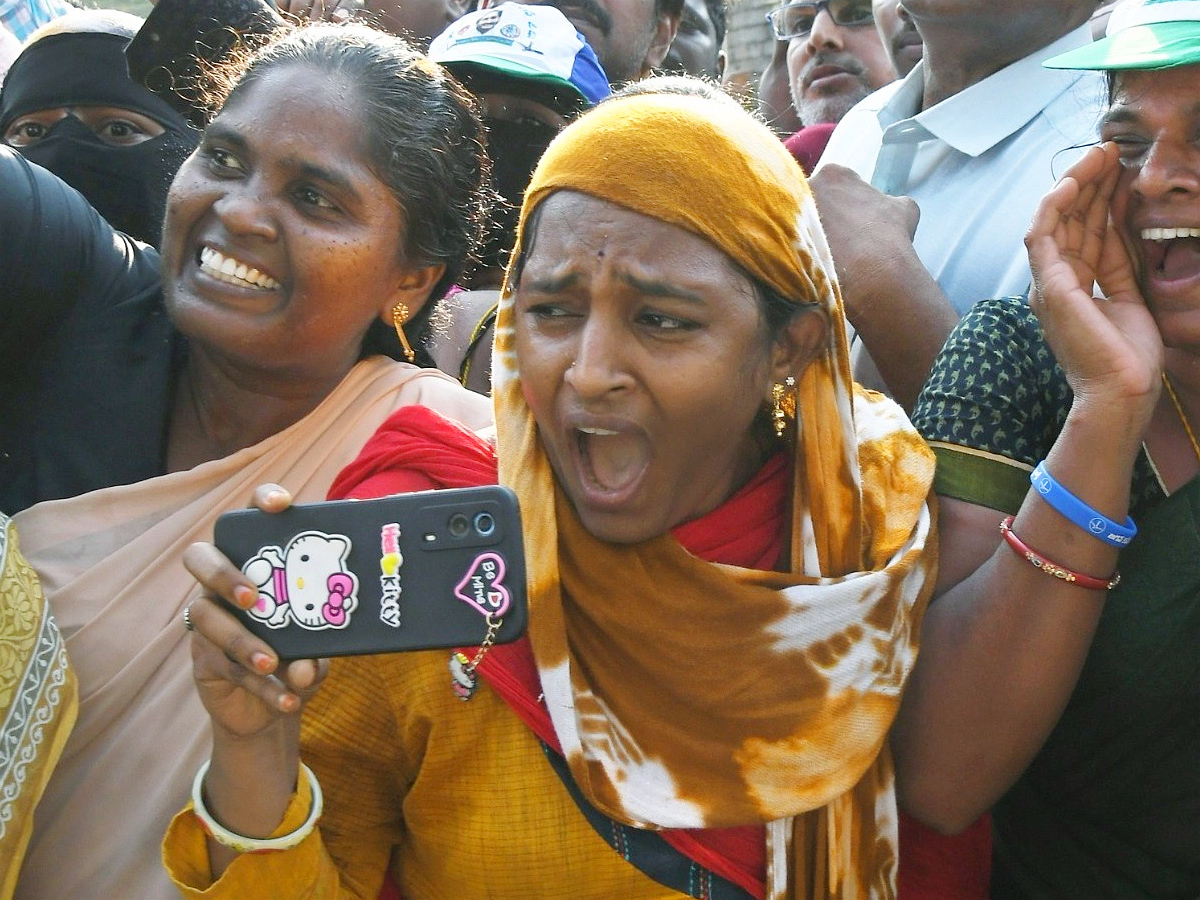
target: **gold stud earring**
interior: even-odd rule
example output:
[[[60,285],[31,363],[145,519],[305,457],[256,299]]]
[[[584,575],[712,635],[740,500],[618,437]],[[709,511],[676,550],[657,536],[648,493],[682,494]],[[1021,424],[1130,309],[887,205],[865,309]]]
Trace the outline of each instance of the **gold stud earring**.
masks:
[[[411,346],[405,334],[403,326],[409,317],[409,309],[405,303],[400,302],[392,309],[392,320],[405,357],[409,363],[413,363],[415,359],[415,352]]]
[[[783,438],[786,432],[789,419],[794,418],[796,402],[794,392],[796,382],[794,377],[788,376],[783,383],[773,383],[771,391],[771,418],[773,427],[777,437]]]

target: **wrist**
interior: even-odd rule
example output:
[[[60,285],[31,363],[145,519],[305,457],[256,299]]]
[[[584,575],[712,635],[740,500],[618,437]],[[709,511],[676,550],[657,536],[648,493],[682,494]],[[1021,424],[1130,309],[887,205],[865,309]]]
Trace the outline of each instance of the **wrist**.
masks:
[[[279,825],[296,789],[299,766],[298,741],[273,731],[250,738],[214,734],[213,751],[203,786],[204,801],[212,816],[231,831],[253,838],[265,838]]]
[[[1111,397],[1097,397],[1076,394],[1056,445],[1071,445],[1076,453],[1096,459],[1096,465],[1101,467],[1116,461],[1127,461],[1130,465],[1139,451],[1154,410],[1155,400],[1147,403],[1144,398],[1126,399]]]
[[[897,296],[896,286],[898,278],[903,279],[903,264],[897,261],[896,270],[889,270],[887,266],[881,264],[878,255],[872,255],[855,260],[845,267],[838,266],[839,280],[847,317],[857,331],[871,330],[880,320],[887,321],[890,307]]]
[[[274,831],[285,832],[274,836],[262,838],[245,835],[229,828],[213,814],[206,803],[204,785],[210,762],[206,761],[199,769],[194,779],[192,790],[193,811],[207,835],[222,847],[237,854],[275,852],[290,849],[302,843],[314,830],[323,810],[323,797],[315,775],[307,766],[299,765],[301,779],[296,792],[297,803],[304,805],[303,820],[298,819],[294,812],[287,815]]]
[[[1137,528],[1131,517],[1125,516],[1124,521],[1117,521],[1108,517],[1105,513],[1089,505],[1059,483],[1053,476],[1043,461],[1035,467],[1030,477],[1032,487],[1043,500],[1065,518],[1098,540],[1111,546],[1122,548],[1128,545],[1137,534]],[[1006,538],[1010,537],[1009,532],[1002,526]]]

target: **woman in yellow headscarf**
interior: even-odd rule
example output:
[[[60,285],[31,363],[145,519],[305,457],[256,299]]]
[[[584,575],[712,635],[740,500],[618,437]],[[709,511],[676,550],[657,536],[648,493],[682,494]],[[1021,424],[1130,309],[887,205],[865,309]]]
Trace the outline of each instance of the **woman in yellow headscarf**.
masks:
[[[916,652],[916,637],[934,566],[930,454],[894,403],[852,385],[837,278],[810,192],[795,162],[768,130],[728,99],[642,90],[604,103],[561,133],[541,161],[525,198],[520,235],[500,307],[494,366],[499,476],[520,498],[529,566],[529,638],[468,657],[458,696],[451,688],[445,651],[337,660],[325,679],[325,664],[302,661],[277,670],[276,656],[211,599],[191,609],[197,682],[215,723],[213,756],[197,809],[180,813],[165,840],[165,860],[185,896],[230,897],[375,897],[387,872],[411,898],[892,897],[895,892],[897,815],[885,739]],[[410,411],[394,415],[334,487],[336,497],[481,483],[495,476],[490,447],[432,414]],[[212,592],[247,607],[253,594],[244,578],[209,544],[190,550],[187,565]],[[293,847],[261,856],[253,851],[271,834]],[[325,817],[313,831],[314,785],[324,787]],[[288,501],[278,492],[262,505],[274,510]],[[295,777],[300,758],[317,774]]]

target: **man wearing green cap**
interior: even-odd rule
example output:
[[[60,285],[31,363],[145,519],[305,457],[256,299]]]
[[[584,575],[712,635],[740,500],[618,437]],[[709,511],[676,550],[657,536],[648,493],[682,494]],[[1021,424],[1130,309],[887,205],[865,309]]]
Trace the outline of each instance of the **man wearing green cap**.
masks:
[[[491,391],[491,348],[500,285],[515,238],[522,196],[540,156],[567,121],[610,94],[608,79],[582,33],[558,10],[548,6],[506,3],[464,15],[434,39],[428,53],[481,100],[494,181],[500,197],[492,207],[486,241],[478,253],[478,264],[462,285],[470,289],[449,295],[442,304],[446,325],[427,347],[440,369],[458,377],[464,385],[485,394]]]

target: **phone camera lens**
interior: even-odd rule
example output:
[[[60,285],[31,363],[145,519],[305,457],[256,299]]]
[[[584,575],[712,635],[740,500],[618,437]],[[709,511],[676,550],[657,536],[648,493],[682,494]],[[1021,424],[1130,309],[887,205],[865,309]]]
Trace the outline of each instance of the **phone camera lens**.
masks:
[[[477,533],[482,536],[487,537],[494,533],[496,526],[494,518],[490,513],[484,512],[479,512],[474,519],[474,526]]]
[[[470,528],[470,522],[467,516],[462,513],[454,513],[449,520],[448,527],[450,535],[455,538],[462,538],[467,534]]]

